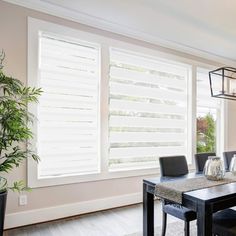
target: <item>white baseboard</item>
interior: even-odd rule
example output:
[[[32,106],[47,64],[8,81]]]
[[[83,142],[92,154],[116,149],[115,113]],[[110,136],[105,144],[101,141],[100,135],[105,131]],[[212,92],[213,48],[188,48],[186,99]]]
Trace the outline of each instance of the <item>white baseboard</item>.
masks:
[[[100,199],[69,204],[52,207],[46,208],[37,209],[28,211],[22,211],[20,212],[7,214],[5,218],[5,229],[13,228],[16,227],[48,221],[66,217],[83,214],[113,208],[127,205],[134,204],[142,202],[142,193],[134,193],[130,194]]]

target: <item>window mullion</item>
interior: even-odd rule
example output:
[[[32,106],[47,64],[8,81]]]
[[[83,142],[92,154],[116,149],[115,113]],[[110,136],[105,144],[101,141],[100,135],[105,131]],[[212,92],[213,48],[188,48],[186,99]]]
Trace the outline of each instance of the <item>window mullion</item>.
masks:
[[[189,102],[190,104],[189,115],[192,117],[189,119],[191,123],[189,126],[189,144],[191,148],[189,148],[189,155],[192,159],[191,159],[193,164],[193,153],[194,155],[196,152],[196,145],[197,147],[196,140],[196,134],[197,130],[196,126],[197,110],[197,68],[194,64],[192,67],[192,75],[190,78],[190,82],[189,91],[191,95],[190,97],[189,95]]]
[[[107,44],[102,44],[101,51],[101,81],[100,96],[101,102],[100,100],[101,114],[100,120],[101,128],[100,138],[101,142],[101,151],[100,149],[101,156],[100,161],[101,167],[101,171],[102,175],[106,175],[108,172],[108,163],[109,133],[109,126],[108,122],[109,112],[109,64],[109,48]]]

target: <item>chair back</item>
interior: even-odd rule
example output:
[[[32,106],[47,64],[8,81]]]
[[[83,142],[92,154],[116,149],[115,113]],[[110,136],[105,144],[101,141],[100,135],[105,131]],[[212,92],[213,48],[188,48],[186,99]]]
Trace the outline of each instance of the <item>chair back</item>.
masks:
[[[235,153],[236,155],[236,151],[225,151],[227,152],[223,152],[224,163],[226,171],[227,170],[229,170],[230,164],[231,161],[233,156],[234,156]]]
[[[161,177],[168,176],[179,176],[183,175],[188,174],[188,167],[187,163],[186,158],[185,156],[167,156],[165,157],[160,157],[159,159],[160,167]]]
[[[213,153],[198,153],[194,155],[196,169],[196,173],[202,173],[206,162],[208,158],[208,156],[216,156],[216,153],[212,152]]]

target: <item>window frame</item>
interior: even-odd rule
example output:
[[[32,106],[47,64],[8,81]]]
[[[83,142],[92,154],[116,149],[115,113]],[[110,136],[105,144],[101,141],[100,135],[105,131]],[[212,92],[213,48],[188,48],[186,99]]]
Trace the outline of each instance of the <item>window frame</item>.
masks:
[[[96,92],[97,101],[96,106],[96,119],[97,123],[96,136],[96,145],[97,149],[96,156],[96,170],[91,170],[87,172],[88,174],[95,173],[100,173],[100,158],[101,160],[100,153],[100,146],[101,148],[100,141],[100,91],[100,87],[101,75],[100,77],[101,62],[100,57],[101,59],[101,54],[100,45],[95,43],[88,43],[87,41],[75,40],[77,41],[65,37],[59,36],[59,39],[68,42],[70,42],[70,40],[74,43],[74,42],[82,45],[85,45],[85,47],[90,47],[94,48],[97,52],[96,54],[97,64],[97,68],[96,66],[97,71],[96,76],[96,81],[99,83],[95,85],[97,89]],[[46,37],[58,39],[58,35],[50,33],[45,33]],[[39,34],[40,41],[41,40],[45,38],[44,34]],[[42,168],[41,163],[41,162],[38,163],[38,168],[40,174],[40,168]],[[85,173],[81,173],[79,171],[76,175],[85,175]],[[48,178],[50,177],[48,176],[44,176],[46,177],[38,177],[39,179]],[[67,176],[74,175],[69,173],[63,175]],[[38,129],[40,134],[43,132],[39,130],[40,126]],[[40,105],[36,107],[40,110]],[[52,174],[52,179],[56,176]],[[42,68],[42,65],[38,66]],[[40,152],[38,155],[41,156]],[[44,90],[44,88],[41,89]]]
[[[189,170],[193,169],[193,155],[195,152],[196,142],[195,134],[196,126],[195,122],[196,114],[196,93],[196,67],[208,67],[208,65],[191,59],[180,56],[176,54],[171,54],[154,47],[152,48],[145,47],[145,44],[141,46],[132,43],[114,39],[97,34],[83,31],[52,23],[28,17],[28,67],[27,76],[28,86],[37,86],[37,76],[39,55],[38,44],[38,32],[41,31],[49,32],[67,37],[76,38],[86,41],[100,44],[101,48],[101,56],[100,87],[100,168],[101,172],[96,174],[77,175],[62,177],[56,177],[44,179],[38,179],[37,167],[37,163],[30,159],[27,162],[27,180],[28,186],[33,188],[51,186],[75,183],[103,180],[117,178],[121,178],[138,176],[159,175],[159,168],[139,169],[110,172],[108,166],[108,149],[109,145],[108,140],[109,131],[108,120],[109,109],[108,105],[109,93],[109,52],[110,48],[120,48],[129,51],[137,52],[159,58],[165,62],[169,62],[181,65],[189,66],[188,97],[188,126],[187,130],[188,134],[188,155],[190,157]],[[29,141],[26,145],[31,145],[31,148],[36,151],[37,133],[34,126],[30,126],[35,134],[34,139]],[[36,114],[37,110],[35,105],[29,105],[29,111]]]
[[[189,93],[191,90],[191,65],[183,63],[179,63],[175,61],[168,60],[155,56],[146,53],[142,53],[135,51],[128,50],[123,48],[114,47],[110,47],[110,53],[112,53],[117,54],[115,53],[121,54],[121,57],[126,54],[128,58],[128,56],[133,57],[138,57],[139,59],[144,57],[144,61],[149,60],[157,65],[164,66],[172,67],[172,71],[175,71],[177,67],[177,75],[179,71],[180,70],[184,70],[185,77],[186,81],[186,85],[185,90],[186,88],[186,93],[185,95],[187,99],[186,104],[186,119],[189,120],[188,118],[191,114],[189,112],[190,102],[191,104]],[[192,163],[192,159],[190,155],[188,154],[191,153],[188,148],[192,146],[191,145],[188,140],[186,147],[186,153],[181,153],[185,155],[186,155],[188,163],[190,164]],[[114,164],[113,168],[109,167],[109,171],[112,172],[119,171],[123,171],[127,168],[126,167],[124,162],[124,167],[118,168],[116,169],[115,165]],[[187,130],[186,129],[186,134],[183,135],[189,140],[188,135],[189,137],[189,124],[186,124]],[[140,168],[141,167],[133,165],[135,166],[130,168],[132,169],[128,170],[130,171],[134,169],[139,170]],[[153,167],[147,166],[146,166],[142,168],[145,169],[149,169]],[[114,61],[112,60],[117,60],[111,57],[110,62]],[[119,83],[123,86],[127,85],[124,83]],[[137,66],[131,62],[130,66],[131,65]],[[123,103],[123,100],[118,100]],[[111,76],[109,73],[109,80]],[[118,63],[122,63],[120,60]],[[132,96],[137,96],[135,95],[130,95]],[[153,111],[154,113],[157,111]],[[161,114],[159,113],[157,112],[157,114]],[[127,151],[128,153],[128,149],[127,147]],[[156,168],[159,168],[159,164],[158,167]],[[183,74],[180,75],[183,76]],[[113,83],[113,81],[110,82]],[[171,72],[174,73],[176,72]],[[164,119],[166,118],[161,118]]]

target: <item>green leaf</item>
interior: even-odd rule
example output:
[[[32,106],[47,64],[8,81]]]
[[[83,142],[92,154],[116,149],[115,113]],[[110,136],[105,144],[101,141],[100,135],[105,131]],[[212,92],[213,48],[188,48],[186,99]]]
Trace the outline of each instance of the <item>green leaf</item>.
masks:
[[[33,122],[34,118],[33,114],[28,112],[28,104],[38,102],[38,97],[42,94],[42,90],[39,88],[34,88],[25,86],[20,80],[13,78],[4,74],[3,69],[2,63],[5,56],[4,51],[0,55],[0,172],[8,172],[12,171],[14,167],[19,167],[22,162],[27,159],[30,158],[38,162],[40,158],[29,149],[25,150],[22,146],[24,147],[25,142],[33,137],[33,133],[28,126],[28,122]],[[15,191],[26,191],[27,187],[23,183],[22,181],[18,181],[13,184],[13,187],[9,188]]]
[[[8,189],[12,190],[12,191],[20,193],[25,191],[29,191],[28,192],[32,190],[31,188],[27,187],[24,181],[22,180],[14,182],[12,187],[8,187]]]

